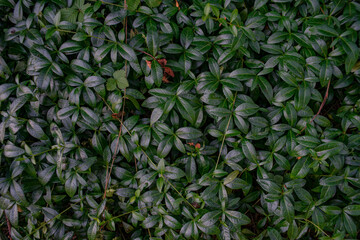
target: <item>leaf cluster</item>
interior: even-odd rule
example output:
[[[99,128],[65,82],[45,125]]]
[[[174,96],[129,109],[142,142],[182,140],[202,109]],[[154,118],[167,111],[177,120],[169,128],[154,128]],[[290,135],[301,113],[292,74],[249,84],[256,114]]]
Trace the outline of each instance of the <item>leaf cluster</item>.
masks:
[[[237,239],[360,239],[360,64],[359,57],[360,35],[360,3],[355,0],[225,0],[218,1],[142,0],[111,1],[86,0],[0,0],[0,238],[23,239]]]

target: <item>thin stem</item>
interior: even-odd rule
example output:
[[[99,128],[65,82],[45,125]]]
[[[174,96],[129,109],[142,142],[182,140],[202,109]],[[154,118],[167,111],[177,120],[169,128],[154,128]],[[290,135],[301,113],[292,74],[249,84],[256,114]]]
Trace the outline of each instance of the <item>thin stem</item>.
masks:
[[[12,240],[11,233],[11,224],[6,214],[7,213],[4,214],[6,219],[8,231],[9,233],[8,234],[9,240]]]
[[[175,187],[162,173],[161,175],[165,180],[177,193],[182,199],[183,197],[183,200],[197,212],[197,209],[183,196]]]
[[[251,206],[253,207],[261,200],[259,199]],[[249,208],[244,214],[246,215],[250,210]]]
[[[54,150],[59,150],[56,148],[51,148],[53,149],[49,149],[39,153],[32,155],[35,157],[43,154]]]
[[[115,148],[114,155],[113,153],[112,161],[109,172],[108,173],[108,168],[107,166],[107,171],[105,187],[104,192],[103,199],[107,198],[106,197],[106,193],[108,186],[108,184],[110,180],[112,169],[114,164],[114,160],[116,159],[117,152],[119,144],[120,137],[122,132],[123,122],[124,113],[125,103],[126,98],[125,97],[126,93],[126,89],[125,88],[124,92],[122,112],[120,124],[119,134],[118,135],[117,142]]]
[[[97,97],[100,97],[109,109],[113,114],[114,112],[111,107],[102,96],[97,93],[95,93],[99,96]]]
[[[82,198],[79,202],[72,204],[70,204],[70,206],[51,219],[50,219],[47,221],[42,223],[39,227],[35,229],[26,236],[25,238],[30,236],[40,229],[41,228],[47,224],[60,216],[69,210],[74,206],[81,202]]]
[[[124,90],[123,102],[121,118],[119,133],[117,140],[117,141],[114,154],[112,158],[112,161],[109,172],[108,169],[108,165],[107,167],[106,176],[106,180],[103,198],[104,199],[106,198],[106,194],[107,190],[111,175],[112,169],[113,169],[114,161],[116,158],[118,148],[119,144],[120,137],[122,132],[123,120],[125,114],[124,113],[125,106],[126,100],[125,95],[126,97],[126,87]],[[127,17],[126,15],[124,23],[125,27],[125,43],[127,43]],[[125,59],[125,75],[127,75],[127,62]],[[124,0],[125,11],[126,9],[127,11],[127,5],[126,0]]]
[[[161,173],[161,177],[163,177],[168,184],[176,191],[183,200],[197,212],[197,209],[183,196],[169,180],[162,174]],[[143,153],[145,155],[152,165],[156,166],[156,165],[151,159],[148,155],[138,143],[135,143],[141,150]],[[130,136],[132,136],[131,132],[130,131],[126,126],[122,124],[123,122],[122,120],[118,119],[123,127]],[[106,198],[106,191],[104,194]],[[106,101],[103,98],[101,99],[104,101]]]
[[[217,160],[215,167],[215,171],[216,170],[221,156],[222,151],[226,137],[226,133],[229,127],[232,116],[232,114],[231,114],[228,121],[226,128],[224,132],[224,137],[223,137],[220,149]],[[235,103],[237,95],[237,93],[236,91],[232,105],[231,112],[233,112],[233,110]]]
[[[328,97],[329,89],[331,80],[329,78],[329,82],[328,83],[326,92],[324,98],[318,111],[314,116],[309,123],[310,124],[312,123],[315,118],[319,115],[322,109],[325,104]],[[297,134],[297,136],[301,134],[307,127],[307,123],[304,128]]]
[[[324,234],[328,237],[330,237],[326,232],[313,222],[305,218],[302,218],[302,220],[304,220],[309,223],[310,223],[314,226]]]
[[[159,63],[160,64],[158,60],[159,59],[157,59],[153,56],[150,54],[146,52],[141,50],[135,49],[135,50],[140,52],[149,56]]]

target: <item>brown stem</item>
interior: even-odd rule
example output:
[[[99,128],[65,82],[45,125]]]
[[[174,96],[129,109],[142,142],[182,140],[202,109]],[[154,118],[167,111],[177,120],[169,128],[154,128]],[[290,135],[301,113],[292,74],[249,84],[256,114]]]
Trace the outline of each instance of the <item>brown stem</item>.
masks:
[[[262,199],[258,199],[252,206],[253,207]],[[249,208],[244,214],[246,215],[250,210]]]
[[[136,173],[138,171],[137,166],[137,161],[135,156],[134,158],[135,163],[135,167]]]
[[[127,43],[127,15],[125,18],[125,43]],[[124,7],[126,11],[127,9],[127,4],[126,0],[124,0]]]
[[[116,159],[117,152],[119,144],[119,140],[121,135],[123,123],[123,119],[124,115],[123,113],[121,116],[121,121],[120,125],[119,134],[118,136],[114,154],[112,158],[112,164],[111,162],[109,173],[107,168],[107,171],[106,180],[104,193],[103,198],[104,200],[106,197],[106,193],[112,170],[114,164],[114,160]],[[122,112],[124,112],[125,103],[126,97],[125,99],[126,92],[126,88],[124,91],[124,95],[123,99],[124,99]]]
[[[327,89],[323,100],[318,111],[314,116],[309,123],[309,124],[313,122],[313,121],[320,113],[322,109],[325,104],[328,97],[329,89],[331,80],[329,78],[328,86],[327,84]],[[307,127],[307,123],[304,128],[297,134],[297,136],[301,134]]]
[[[11,235],[11,224],[6,214],[4,214],[6,219],[8,231],[8,234],[9,240],[12,240]]]
[[[107,168],[106,175],[106,179],[104,192],[103,199],[105,199],[107,190],[111,175],[112,170],[114,163],[114,161],[116,158],[119,142],[120,137],[121,135],[123,123],[124,112],[126,97],[125,99],[126,93],[126,87],[124,90],[124,95],[123,100],[124,100],[122,108],[121,120],[120,125],[119,134],[118,136],[114,154],[112,158],[112,162],[110,166],[110,171],[108,167]],[[125,43],[127,43],[127,17],[126,15],[125,22]],[[126,0],[124,0],[124,7],[126,11],[127,9],[127,5]],[[127,61],[125,61],[125,72],[127,69]]]
[[[324,10],[320,7],[321,12],[325,15]]]
[[[135,49],[136,50],[151,57],[152,58],[160,64],[158,60],[153,56],[150,54],[146,52],[141,50]]]

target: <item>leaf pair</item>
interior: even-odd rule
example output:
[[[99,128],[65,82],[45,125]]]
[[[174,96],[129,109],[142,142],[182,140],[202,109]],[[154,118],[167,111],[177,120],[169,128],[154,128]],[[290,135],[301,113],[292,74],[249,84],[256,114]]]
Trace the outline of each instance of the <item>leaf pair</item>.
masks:
[[[118,70],[113,73],[113,78],[109,78],[107,81],[106,88],[108,91],[114,91],[116,88],[117,87],[120,89],[124,89],[130,86],[126,77],[126,72],[123,70]]]

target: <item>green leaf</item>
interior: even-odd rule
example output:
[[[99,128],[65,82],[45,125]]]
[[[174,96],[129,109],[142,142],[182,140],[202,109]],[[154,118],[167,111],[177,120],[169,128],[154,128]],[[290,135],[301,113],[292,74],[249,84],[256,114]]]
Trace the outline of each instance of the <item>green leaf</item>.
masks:
[[[80,51],[84,48],[82,44],[80,42],[72,41],[68,41],[64,43],[60,46],[59,52],[60,51],[67,54],[72,54],[76,53]],[[75,39],[79,39],[80,32],[75,38]],[[86,35],[85,38],[83,35],[82,40],[84,40],[86,39]]]
[[[235,180],[235,178],[239,175],[239,171],[237,170],[236,170],[232,172],[225,178],[224,179],[224,183],[222,184],[226,185],[230,183]]]
[[[169,215],[165,215],[164,217],[164,221],[165,225],[166,225],[172,229],[180,229],[182,225],[178,220],[173,217]]]
[[[213,211],[211,212],[206,213],[199,219],[199,223],[200,223],[205,227],[210,227],[216,223],[217,219],[221,213],[221,211]]]
[[[313,30],[316,35],[318,35],[328,37],[336,37],[338,36],[338,32],[334,29],[327,25],[320,25],[315,27],[314,28]]]
[[[149,51],[152,56],[156,56],[157,54],[158,49],[159,45],[159,36],[156,30],[150,30],[147,35],[146,38]]]
[[[84,74],[84,75],[93,73],[93,71],[90,65],[86,62],[82,60],[76,59],[72,61],[71,66],[74,71],[78,73]]]
[[[253,115],[260,109],[259,106],[253,103],[242,103],[244,104],[240,104],[235,110],[235,114],[236,114],[243,117],[247,117]]]
[[[204,8],[204,12],[205,16],[208,16],[209,15],[211,11],[211,7],[210,3],[207,3]]]
[[[95,87],[100,85],[106,82],[105,79],[102,78],[98,76],[92,76],[88,77],[84,82],[84,85],[88,87]]]
[[[287,159],[283,156],[277,153],[274,153],[274,157],[276,161],[279,166],[286,170],[290,170],[290,164],[288,160],[289,159]]]
[[[78,15],[78,11],[76,9],[72,8],[63,8],[65,9],[61,9],[61,19],[65,21],[67,21],[71,23],[76,23],[76,22]]]
[[[19,156],[25,153],[25,150],[21,148],[17,147],[16,146],[11,144],[7,144],[6,146],[5,144],[4,151],[4,155],[9,158],[14,158]]]
[[[296,141],[303,146],[310,148],[314,148],[318,146],[321,143],[319,139],[315,137],[309,136],[301,136],[297,138],[296,137]]]
[[[303,47],[310,48],[311,48],[311,42],[305,34],[296,33],[292,33],[291,35],[297,43]]]
[[[269,179],[257,179],[257,181],[261,187],[263,189],[267,192],[275,194],[277,193],[278,194],[282,192],[281,189],[276,183]]]
[[[106,89],[109,91],[113,91],[115,90],[117,85],[117,81],[113,78],[109,78],[108,80],[107,78]]]
[[[322,87],[326,86],[330,80],[333,74],[333,67],[330,62],[329,60],[324,60],[326,61],[322,63],[320,69],[319,77],[320,81]]]
[[[276,32],[274,33],[268,38],[267,43],[270,44],[276,44],[281,42],[287,38],[289,34],[285,32]]]
[[[123,21],[126,16],[126,11],[124,10],[119,10],[121,11],[112,12],[106,16],[104,23],[109,26],[118,24]]]
[[[175,134],[180,138],[182,139],[189,140],[199,138],[202,136],[202,132],[198,130],[191,127],[182,127],[177,130]]]
[[[332,176],[330,177],[326,177],[321,179],[319,183],[321,184],[319,185],[328,186],[335,186],[341,183],[344,179],[344,177],[342,176]]]
[[[290,175],[292,179],[304,178],[308,173],[310,170],[309,166],[310,166],[311,161],[310,158],[306,157],[304,157],[302,158],[296,161],[296,162],[292,169],[291,173]]]
[[[271,240],[278,240],[282,239],[282,237],[280,233],[275,229],[270,227],[268,227],[267,232],[268,232],[268,236],[269,236]]]
[[[238,15],[238,9],[234,9],[231,14],[230,21],[231,22],[235,21]]]
[[[181,45],[186,49],[188,49],[191,44],[193,40],[194,36],[193,32],[191,28],[187,27],[186,29],[185,27],[181,33],[180,38]]]
[[[297,95],[295,95],[295,109],[300,110],[298,109],[302,109],[306,107],[310,101],[311,95],[311,88],[306,85],[308,84],[301,84],[298,90]]]
[[[160,64],[156,61],[152,61],[151,66],[151,76],[153,80],[158,87],[161,85],[163,76],[164,75],[163,70]]]
[[[273,89],[271,85],[265,77],[259,76],[257,79],[259,85],[262,92],[270,104],[272,102],[273,96]]]
[[[84,120],[93,125],[98,125],[100,122],[100,120],[97,114],[90,109],[86,107],[81,107],[80,111],[82,116]]]
[[[348,214],[344,213],[345,214],[342,214],[343,223],[347,232],[354,238],[356,237],[357,233],[357,227],[353,220]]]
[[[281,199],[280,203],[280,207],[282,216],[290,223],[292,223],[292,221],[294,218],[294,207],[292,203],[288,197],[286,196],[285,196]]]
[[[254,4],[254,9],[256,10],[260,8],[266,4],[267,4],[268,0],[256,0]]]
[[[43,185],[45,185],[49,182],[55,171],[56,167],[55,166],[51,166],[49,167],[48,167],[39,172],[38,173],[39,182]]]
[[[233,211],[227,210],[229,211],[225,211],[225,214],[228,219],[233,223],[235,227],[238,227],[242,225],[246,225],[250,223],[251,221],[249,217],[248,217],[244,214],[237,211]]]
[[[127,0],[127,7],[129,11],[135,11],[138,7],[140,3],[140,0]]]
[[[35,138],[42,140],[47,140],[48,138],[39,124],[32,120],[29,120],[27,123],[27,130],[29,133],[29,134]]]
[[[155,8],[159,6],[162,2],[162,0],[145,0],[146,4],[151,8]]]
[[[281,90],[275,95],[274,100],[276,102],[283,102],[287,100],[292,97],[295,93],[297,89],[293,87],[286,87]]]
[[[124,89],[126,88],[130,86],[129,85],[128,81],[126,77],[126,74],[124,70],[118,70],[113,73],[114,80],[115,78],[116,82],[117,85],[119,87],[117,88]]]
[[[195,177],[197,169],[196,162],[195,164],[195,159],[193,157],[189,157],[187,161],[185,166],[185,170],[186,176],[188,182],[192,182]]]
[[[160,158],[164,158],[168,155],[172,148],[173,144],[173,137],[167,136],[160,142],[157,149],[157,153]]]
[[[195,124],[196,119],[196,115],[195,111],[191,105],[188,101],[181,97],[178,97],[176,100],[176,106],[179,110],[179,111],[183,118],[190,122],[190,123]]]
[[[89,240],[95,240],[96,238],[97,233],[99,229],[99,223],[96,221],[91,221],[89,226],[87,230],[87,236]]]
[[[300,200],[308,204],[312,203],[313,201],[311,194],[306,190],[302,188],[296,188],[294,189],[296,194]]]
[[[0,102],[6,100],[9,96],[16,88],[17,86],[15,84],[11,83],[6,83],[1,85],[0,86]]]
[[[219,56],[218,60],[218,64],[221,65],[225,64],[227,62],[233,58],[236,53],[237,52],[230,49],[228,49],[226,50]]]
[[[126,60],[130,62],[138,62],[137,57],[134,50],[129,46],[126,44],[122,43],[118,43],[118,50],[120,55]]]
[[[360,205],[349,205],[347,206],[343,209],[346,214],[353,216],[359,216],[360,214]]]
[[[359,47],[354,43],[345,38],[341,38],[341,44],[343,48],[346,53],[345,69],[347,74],[351,71],[354,65],[355,65],[359,58]]]
[[[336,206],[321,206],[321,210],[325,212],[326,214],[331,215],[338,215],[342,213],[342,209]]]
[[[66,180],[65,185],[65,190],[67,194],[71,197],[73,197],[75,194],[77,190],[78,186],[78,182],[75,176],[73,175],[71,176]]]
[[[323,159],[326,159],[332,156],[334,156],[338,154],[343,150],[344,146],[341,142],[333,141],[329,141],[331,142],[324,143],[315,148],[314,150],[317,154],[317,155]]]
[[[258,164],[257,160],[257,156],[255,148],[251,142],[246,140],[243,140],[241,144],[243,152],[246,158],[252,162],[256,164]]]

